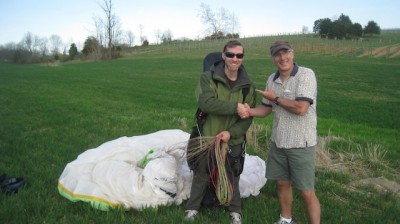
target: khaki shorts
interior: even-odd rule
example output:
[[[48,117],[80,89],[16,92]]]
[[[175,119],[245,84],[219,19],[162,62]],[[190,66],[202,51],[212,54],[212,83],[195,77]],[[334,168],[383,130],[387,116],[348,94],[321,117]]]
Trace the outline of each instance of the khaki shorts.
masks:
[[[285,149],[281,148],[277,148],[276,144],[273,141],[270,148],[266,165],[266,178],[274,180],[291,180],[293,187],[294,187],[300,190],[314,190],[315,180],[315,159],[316,155],[315,151],[316,147],[315,146],[303,148]]]

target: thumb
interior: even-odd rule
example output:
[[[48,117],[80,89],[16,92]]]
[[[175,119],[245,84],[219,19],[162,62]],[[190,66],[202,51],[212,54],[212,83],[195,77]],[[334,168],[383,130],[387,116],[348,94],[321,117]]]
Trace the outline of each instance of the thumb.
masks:
[[[265,91],[256,89],[255,91],[260,94],[264,96],[266,92]]]

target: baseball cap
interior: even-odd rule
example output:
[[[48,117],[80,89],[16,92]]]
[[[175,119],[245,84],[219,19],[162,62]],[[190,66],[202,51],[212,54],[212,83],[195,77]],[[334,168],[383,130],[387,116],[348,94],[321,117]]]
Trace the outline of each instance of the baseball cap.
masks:
[[[289,42],[281,40],[279,40],[275,42],[271,45],[270,50],[271,55],[273,56],[280,50],[284,49],[288,50],[292,49],[292,48]]]

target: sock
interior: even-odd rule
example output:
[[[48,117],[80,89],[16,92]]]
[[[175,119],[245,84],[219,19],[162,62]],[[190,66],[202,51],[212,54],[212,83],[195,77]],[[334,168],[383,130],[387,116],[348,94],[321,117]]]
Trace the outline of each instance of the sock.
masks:
[[[289,218],[285,218],[281,215],[280,214],[280,219],[283,221],[290,223],[292,220],[292,218],[287,219]]]

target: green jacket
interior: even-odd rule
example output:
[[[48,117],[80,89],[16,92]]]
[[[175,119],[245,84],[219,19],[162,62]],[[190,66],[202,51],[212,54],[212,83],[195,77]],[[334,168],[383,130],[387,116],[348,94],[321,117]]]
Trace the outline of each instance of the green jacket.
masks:
[[[196,95],[198,106],[202,111],[209,114],[203,127],[203,136],[215,136],[222,131],[229,131],[231,135],[229,145],[233,146],[242,143],[245,135],[252,122],[252,118],[242,119],[237,115],[237,104],[245,102],[251,106],[249,107],[255,107],[256,101],[255,86],[250,79],[243,65],[239,69],[239,73],[236,85],[231,89],[224,74],[225,61],[221,61],[212,66],[210,70],[205,72],[202,74],[196,90]],[[242,89],[247,87],[249,91],[244,101],[243,98]]]

